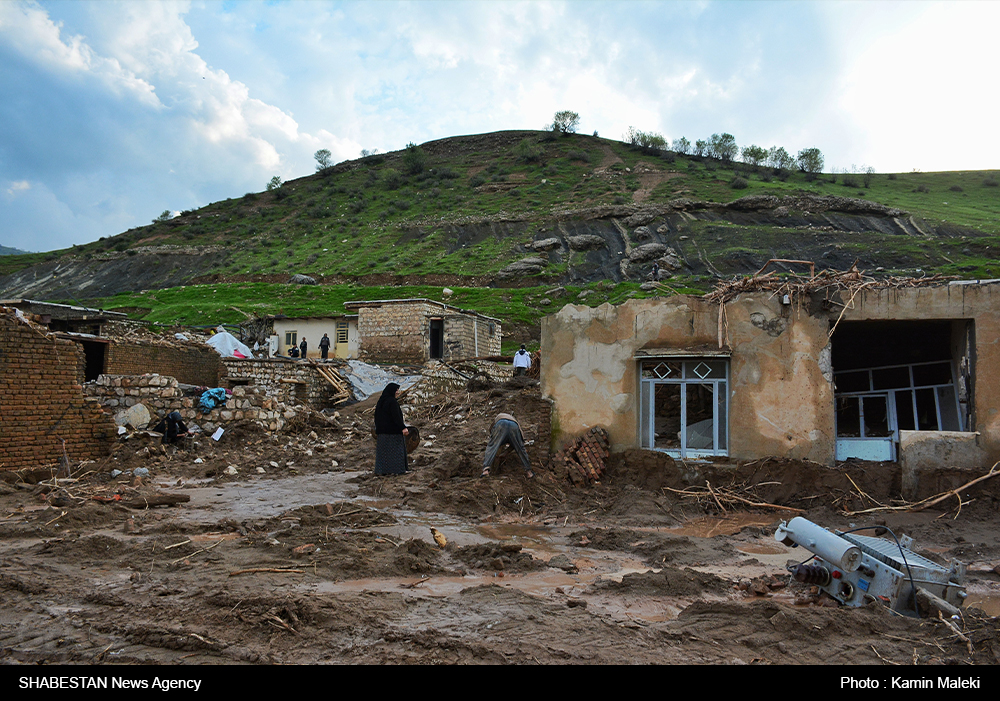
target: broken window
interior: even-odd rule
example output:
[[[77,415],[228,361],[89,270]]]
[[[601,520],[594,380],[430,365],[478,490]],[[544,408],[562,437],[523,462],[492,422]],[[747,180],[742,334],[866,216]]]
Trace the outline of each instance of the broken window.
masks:
[[[669,359],[640,361],[640,445],[645,448],[660,450],[677,457],[694,457],[714,455],[726,455],[728,450],[728,361],[713,358],[709,359]]]
[[[832,339],[837,447],[837,459],[895,460],[900,430],[939,431],[963,431],[971,422],[967,388],[971,386],[971,361],[969,356],[972,322],[963,320],[929,321],[846,322],[839,326]]]

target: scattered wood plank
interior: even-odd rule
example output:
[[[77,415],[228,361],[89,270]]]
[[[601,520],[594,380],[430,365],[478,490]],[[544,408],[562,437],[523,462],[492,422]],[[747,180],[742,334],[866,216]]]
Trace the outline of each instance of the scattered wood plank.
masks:
[[[132,509],[144,509],[156,506],[171,506],[191,501],[190,495],[168,494],[160,494],[147,497],[141,497],[120,501],[122,505]]]

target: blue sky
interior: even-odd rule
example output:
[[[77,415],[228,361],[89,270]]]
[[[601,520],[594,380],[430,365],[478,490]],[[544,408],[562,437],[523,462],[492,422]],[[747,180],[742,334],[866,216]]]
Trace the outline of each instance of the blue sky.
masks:
[[[178,211],[263,189],[270,177],[295,178],[314,171],[314,151],[326,147],[338,161],[357,157],[361,149],[397,150],[407,143],[496,130],[542,128],[560,108],[580,113],[580,130],[619,140],[629,127],[692,140],[727,131],[742,145],[783,146],[791,153],[815,145],[825,154],[827,170],[869,165],[883,172],[1000,168],[1000,140],[993,135],[997,98],[991,70],[1000,3],[984,2],[569,2],[388,2],[264,2],[0,1],[0,244],[38,252],[84,243],[149,222],[165,210]]]

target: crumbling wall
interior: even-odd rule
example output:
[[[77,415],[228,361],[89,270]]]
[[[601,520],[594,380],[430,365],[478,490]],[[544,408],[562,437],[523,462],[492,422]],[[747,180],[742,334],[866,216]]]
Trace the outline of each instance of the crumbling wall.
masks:
[[[0,310],[0,470],[14,470],[39,467],[58,462],[63,457],[63,440],[68,458],[74,462],[97,459],[107,454],[111,444],[109,439],[114,433],[114,423],[96,403],[86,400],[79,381],[84,363],[84,353],[79,344],[47,334],[43,327],[18,319],[12,310],[4,308]]]
[[[105,373],[111,375],[139,375],[155,373],[175,377],[180,383],[211,387],[218,387],[225,372],[221,357],[215,349],[203,344],[163,344],[142,340],[116,340],[109,344]]]
[[[417,383],[406,390],[409,402],[413,404],[419,404],[431,401],[441,394],[465,390],[469,379],[459,374],[443,363],[436,361],[429,361],[421,371],[421,378]],[[513,376],[513,367],[488,361],[477,361],[475,367],[479,373],[485,374],[493,383],[502,384],[510,380]],[[470,369],[468,365],[462,363],[461,372],[466,375],[470,375]]]
[[[265,359],[246,359],[226,358],[222,360],[227,374],[224,384],[229,387],[244,385],[256,388],[283,403],[302,403],[316,409],[333,406],[335,390],[310,364],[301,361],[277,358]],[[324,367],[335,371],[343,364],[337,361],[330,360],[324,363]]]
[[[266,430],[277,431],[282,429],[287,421],[295,416],[297,412],[293,407],[274,398],[258,388],[237,386],[232,389],[232,395],[225,404],[205,414],[199,407],[199,396],[184,396],[175,378],[153,374],[136,376],[101,375],[96,381],[84,386],[85,394],[113,413],[141,403],[147,408],[153,417],[151,425],[171,411],[178,411],[188,424],[196,424],[206,432],[214,431],[216,427],[234,422],[253,421]]]
[[[1000,335],[1000,284],[971,284],[963,282],[954,282],[947,285],[934,287],[870,290],[858,295],[853,304],[844,312],[844,320],[851,321],[899,320],[974,320],[975,342],[973,351],[974,425],[967,430],[979,432],[978,444],[985,452],[987,461],[994,462],[1000,459],[1000,344],[996,343]]]

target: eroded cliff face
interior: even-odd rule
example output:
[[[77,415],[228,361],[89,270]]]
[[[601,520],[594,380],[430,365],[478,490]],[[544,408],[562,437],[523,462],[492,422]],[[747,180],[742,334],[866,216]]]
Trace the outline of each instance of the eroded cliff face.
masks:
[[[898,243],[907,239],[979,233],[937,230],[899,210],[853,198],[752,196],[724,204],[678,199],[665,204],[636,204],[557,210],[547,214],[517,213],[492,215],[478,219],[436,220],[387,228],[383,243],[394,250],[425,238],[431,232],[439,233],[442,252],[452,253],[488,242],[500,242],[504,251],[496,268],[474,271],[475,284],[503,286],[647,279],[655,262],[663,274],[732,275],[757,271],[770,258],[812,260],[822,267],[847,268],[858,259],[861,268],[903,268],[919,264],[931,268],[947,261],[935,261],[933,250],[913,259]],[[0,278],[0,296],[45,298],[90,297],[188,284],[201,276],[217,273],[220,281],[285,281],[289,275],[220,274],[228,253],[218,246],[160,247],[148,245],[122,252],[107,251],[85,258],[71,254]],[[405,276],[409,283],[422,277],[443,284],[460,284],[458,280],[444,280],[434,274]],[[364,281],[372,271],[366,269],[345,275]],[[300,271],[322,278],[323,271],[304,266]],[[394,282],[392,274],[380,273],[381,284]],[[978,244],[969,243],[971,254],[979,254]]]
[[[0,298],[62,299],[71,298],[89,299],[114,295],[118,293],[174,287],[185,284],[193,277],[205,274],[226,260],[227,252],[216,247],[209,248],[195,247],[185,249],[148,247],[135,252],[109,253],[87,259],[69,256],[37,265],[0,278]]]

